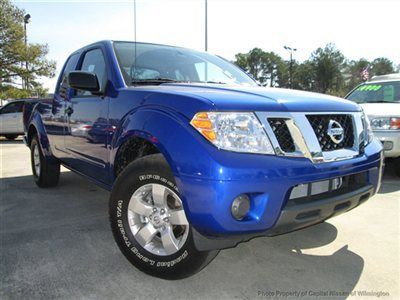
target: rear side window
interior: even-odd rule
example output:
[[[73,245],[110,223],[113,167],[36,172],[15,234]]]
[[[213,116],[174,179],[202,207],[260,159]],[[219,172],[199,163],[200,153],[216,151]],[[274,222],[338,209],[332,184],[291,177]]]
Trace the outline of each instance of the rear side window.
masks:
[[[13,102],[7,105],[1,110],[1,114],[5,114],[12,113],[22,112],[23,108],[23,102]]]
[[[60,82],[58,87],[57,92],[60,92],[61,94],[65,94],[65,92],[68,86],[68,75],[71,71],[75,70],[79,57],[79,54],[75,54],[71,56],[70,56],[65,66]]]
[[[84,57],[80,70],[83,71],[95,73],[98,79],[101,91],[103,90],[106,80],[106,66],[105,62],[104,57],[100,49],[95,49],[87,52]],[[78,90],[76,94],[78,96],[88,96],[92,95],[91,92],[87,91]]]

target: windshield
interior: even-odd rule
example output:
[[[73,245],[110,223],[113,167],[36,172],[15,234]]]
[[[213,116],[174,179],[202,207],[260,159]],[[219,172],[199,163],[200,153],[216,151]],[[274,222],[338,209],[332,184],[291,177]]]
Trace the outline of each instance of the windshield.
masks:
[[[235,85],[256,86],[257,84],[245,73],[236,66],[221,58],[210,54],[186,49],[168,46],[139,43],[127,42],[115,42],[114,47],[120,68],[122,72],[127,85],[131,85],[143,82],[157,83],[172,82],[211,83]],[[135,61],[135,50],[136,52],[136,64]]]
[[[396,82],[387,82],[375,83],[363,84],[358,87],[346,97],[349,100],[359,103],[400,103],[400,81]]]

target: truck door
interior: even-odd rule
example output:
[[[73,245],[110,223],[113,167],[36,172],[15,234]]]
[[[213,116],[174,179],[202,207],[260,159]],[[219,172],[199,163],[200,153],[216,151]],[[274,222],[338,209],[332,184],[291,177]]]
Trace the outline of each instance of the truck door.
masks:
[[[69,160],[68,164],[76,170],[86,175],[94,178],[104,183],[108,183],[109,179],[108,172],[108,131],[108,108],[109,98],[105,95],[95,95],[88,91],[74,90],[70,98],[66,107],[66,115],[68,130],[65,136],[65,142],[66,148],[69,153]],[[95,48],[87,51],[84,55],[79,70],[95,73],[103,90],[107,81],[107,73],[106,62],[101,48]]]
[[[70,96],[73,91],[68,84],[68,74],[76,68],[80,56],[79,52],[70,56],[65,64],[61,75],[58,81],[53,100],[51,113],[48,119],[43,120],[50,143],[53,155],[63,160],[66,156],[64,136],[68,131],[66,119],[66,105]]]

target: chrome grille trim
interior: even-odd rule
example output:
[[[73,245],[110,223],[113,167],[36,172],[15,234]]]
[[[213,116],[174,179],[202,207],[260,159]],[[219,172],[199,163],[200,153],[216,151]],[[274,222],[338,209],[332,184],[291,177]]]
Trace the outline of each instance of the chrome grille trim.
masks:
[[[319,112],[315,113],[305,112],[256,112],[256,114],[270,138],[272,145],[277,155],[291,157],[305,157],[309,159],[314,163],[319,163],[343,160],[352,158],[360,155],[361,151],[360,146],[364,144],[364,137],[365,135],[361,112]],[[328,114],[332,115],[337,114],[352,115],[354,143],[352,148],[329,151],[322,151],[319,141],[306,115],[325,115]],[[276,137],[268,121],[268,118],[281,118],[286,120],[286,124],[292,136],[295,146],[295,151],[291,152],[286,152],[282,150]]]

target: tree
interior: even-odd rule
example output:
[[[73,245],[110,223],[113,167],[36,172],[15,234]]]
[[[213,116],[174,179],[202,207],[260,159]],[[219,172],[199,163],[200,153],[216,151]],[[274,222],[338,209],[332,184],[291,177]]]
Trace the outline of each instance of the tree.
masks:
[[[336,94],[341,92],[344,83],[344,79],[342,73],[344,69],[345,65],[345,59],[342,53],[336,48],[334,44],[328,44],[323,48],[318,48],[316,51],[312,53],[310,61],[312,65],[314,70],[315,82],[315,89],[317,92],[326,93],[328,92]]]
[[[28,44],[25,48],[23,23],[24,21],[24,11],[11,4],[9,0],[0,0],[0,87],[3,87],[1,91],[13,89],[5,89],[4,85],[16,85],[16,78],[24,78],[28,84],[27,87],[28,89],[40,87],[40,85],[37,81],[38,77],[44,76],[47,77],[53,77],[55,74],[55,62],[45,59],[48,52],[48,46],[41,44]],[[24,65],[27,61],[27,67]]]
[[[360,58],[362,59],[347,61],[345,69],[344,74],[346,81],[345,86],[346,84],[346,91],[350,91],[352,89],[357,85],[366,80],[362,78],[362,74],[363,70],[367,69],[371,74],[371,63],[367,60],[363,58]]]
[[[371,63],[373,76],[374,75],[383,75],[388,74],[396,72],[395,71],[394,63],[390,60],[386,58],[382,57],[381,58],[377,58]]]
[[[259,48],[255,48],[246,53],[239,53],[235,55],[236,60],[235,63],[240,67],[252,75],[261,85],[266,86],[268,85],[271,86],[279,85],[280,77],[282,71],[282,67],[283,61],[281,57],[273,52],[265,52]]]
[[[316,90],[315,89],[316,81],[316,76],[313,63],[308,60],[300,64],[294,66],[293,81],[293,88],[301,90],[312,91]]]

